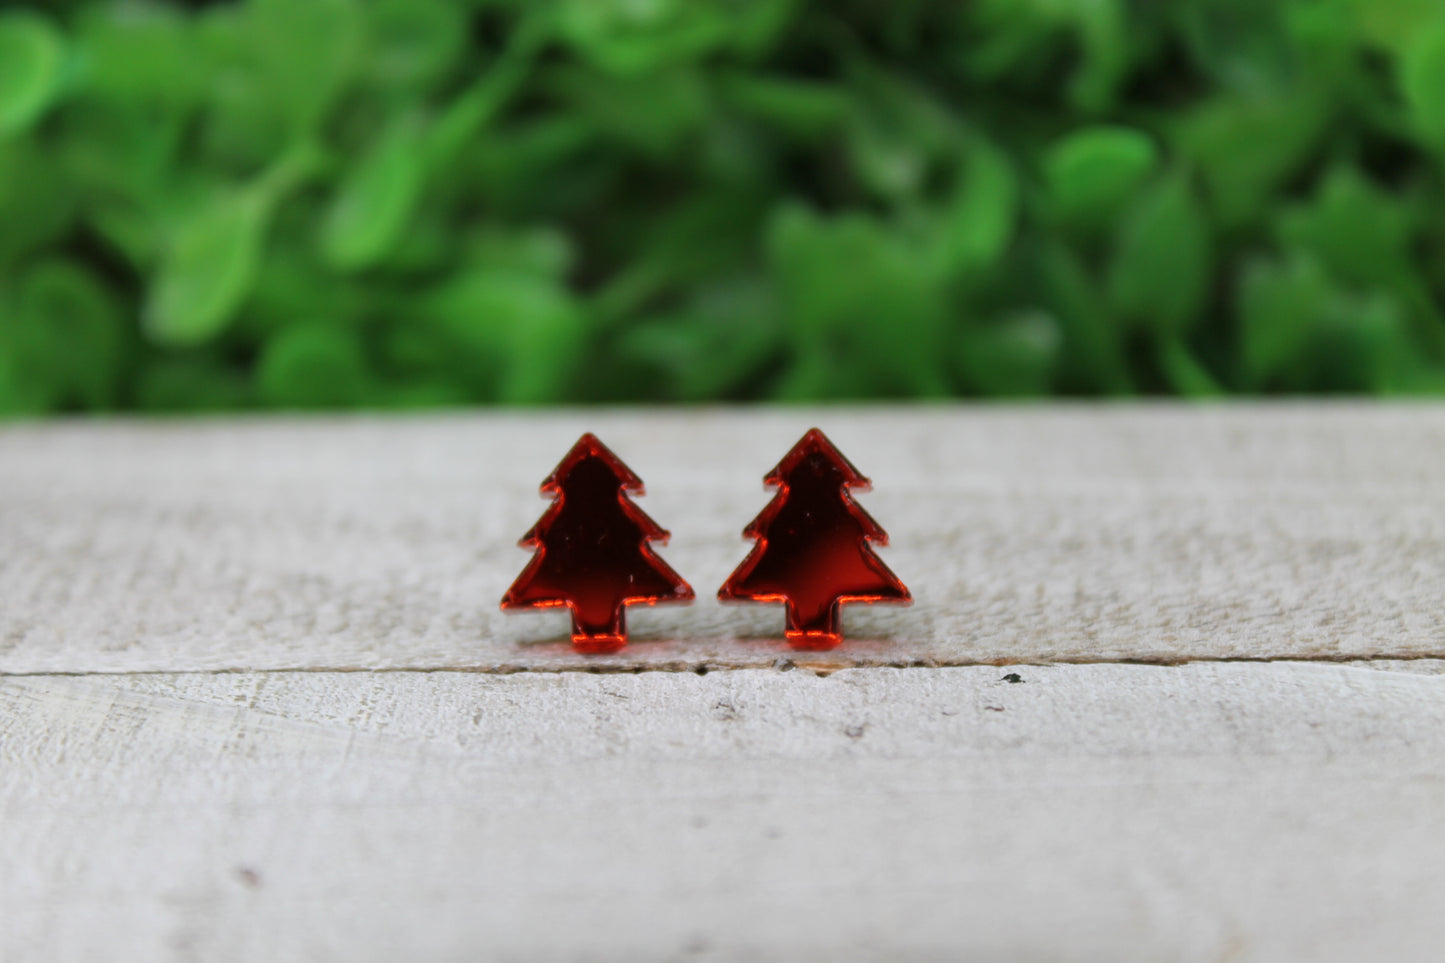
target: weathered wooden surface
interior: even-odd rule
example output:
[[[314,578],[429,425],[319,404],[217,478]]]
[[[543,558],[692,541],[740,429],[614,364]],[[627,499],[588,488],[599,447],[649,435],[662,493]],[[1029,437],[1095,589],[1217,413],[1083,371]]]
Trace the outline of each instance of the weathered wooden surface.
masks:
[[[1254,658],[1428,657],[1445,653],[1445,407],[1310,406],[981,408],[560,413],[248,422],[95,423],[3,429],[0,442],[0,672],[396,667],[481,669],[656,666],[768,666],[782,655],[780,610],[757,606],[721,608],[710,596],[748,547],[738,533],[766,501],[759,479],[808,425],[819,423],[877,486],[861,500],[894,537],[884,556],[916,595],[914,608],[856,608],[844,617],[853,644],[810,661],[818,665]],[[574,656],[560,612],[503,616],[496,602],[528,556],[514,544],[545,507],[535,486],[583,429],[593,429],[649,482],[642,506],[674,534],[665,554],[702,597],[694,607],[633,611],[634,646],[612,658]]]
[[[0,963],[79,960],[767,960],[1436,961],[1445,932],[1445,407],[1311,405],[622,412],[238,422],[90,423],[0,429]],[[894,537],[884,557],[915,591],[915,607],[853,610],[844,649],[801,657],[782,646],[776,608],[720,608],[709,596],[748,547],[738,532],[765,502],[759,476],[815,422],[877,482],[861,500]],[[528,556],[513,544],[544,508],[535,485],[583,429],[595,430],[650,483],[641,505],[675,534],[664,554],[699,590],[697,606],[636,613],[634,645],[612,657],[573,655],[559,613],[503,617],[496,601]]]
[[[1415,662],[1371,667],[1295,663],[1018,667],[1016,684],[999,667],[849,669],[821,678],[806,670],[691,673],[280,673],[0,678],[0,957],[10,963],[63,960],[908,960],[1287,961],[1438,960],[1445,931],[1445,663]]]

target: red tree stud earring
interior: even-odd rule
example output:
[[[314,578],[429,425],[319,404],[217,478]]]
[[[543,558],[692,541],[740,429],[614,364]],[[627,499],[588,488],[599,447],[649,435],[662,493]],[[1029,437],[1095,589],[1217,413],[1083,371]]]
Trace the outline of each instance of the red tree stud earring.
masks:
[[[844,602],[890,602],[908,604],[912,600],[908,589],[871,549],[869,542],[887,545],[887,534],[853,499],[849,490],[868,490],[870,483],[816,427],[808,432],[764,479],[778,493],[744,531],[744,536],[758,540],[754,548],[718,591],[722,601],[784,602],[786,606],[786,637],[792,646],[802,649],[831,649],[842,642],[839,611]]]
[[[625,606],[694,599],[693,589],[649,548],[648,542],[665,542],[669,534],[632,502],[628,494],[641,495],[645,489],[640,479],[593,435],[585,433],[541,485],[541,493],[555,497],[552,504],[519,544],[537,551],[500,602],[504,610],[568,606],[572,615],[572,643],[580,652],[611,653],[626,645]]]

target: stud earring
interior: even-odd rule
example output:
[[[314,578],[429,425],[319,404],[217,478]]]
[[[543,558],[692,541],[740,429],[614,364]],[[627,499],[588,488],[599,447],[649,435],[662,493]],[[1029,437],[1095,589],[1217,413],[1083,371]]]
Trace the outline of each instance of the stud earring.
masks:
[[[625,609],[627,605],[690,601],[695,597],[691,586],[653,552],[649,542],[665,543],[669,534],[628,498],[645,492],[642,481],[591,433],[584,434],[541,485],[541,492],[555,500],[519,544],[537,551],[500,602],[503,610],[567,606],[572,618],[572,643],[579,652],[594,653],[615,652],[626,644]]]
[[[887,602],[907,604],[912,600],[908,589],[876,555],[868,543],[887,545],[887,534],[852,497],[850,490],[867,491],[871,484],[816,427],[808,432],[763,480],[778,493],[744,531],[744,537],[756,539],[756,546],[719,589],[719,600],[786,603],[786,639],[798,649],[829,649],[841,644],[840,606],[849,602]]]

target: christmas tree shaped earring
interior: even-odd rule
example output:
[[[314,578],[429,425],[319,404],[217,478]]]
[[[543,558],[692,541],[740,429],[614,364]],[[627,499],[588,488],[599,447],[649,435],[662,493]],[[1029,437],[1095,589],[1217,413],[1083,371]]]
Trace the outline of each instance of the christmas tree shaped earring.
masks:
[[[763,480],[778,493],[744,531],[745,537],[756,539],[755,547],[718,591],[722,601],[784,602],[786,606],[786,637],[793,647],[803,649],[831,649],[842,642],[839,607],[846,602],[889,602],[907,604],[912,600],[908,589],[876,555],[868,543],[887,545],[887,534],[853,499],[849,490],[868,490],[870,483],[816,427],[808,432]]]
[[[608,653],[622,648],[626,644],[625,606],[694,599],[693,588],[654,553],[648,542],[665,542],[669,534],[632,502],[628,494],[641,495],[644,490],[641,480],[591,433],[584,434],[541,485],[541,492],[555,500],[519,544],[537,551],[502,599],[502,610],[568,606],[572,619],[572,641],[577,650],[588,653]]]

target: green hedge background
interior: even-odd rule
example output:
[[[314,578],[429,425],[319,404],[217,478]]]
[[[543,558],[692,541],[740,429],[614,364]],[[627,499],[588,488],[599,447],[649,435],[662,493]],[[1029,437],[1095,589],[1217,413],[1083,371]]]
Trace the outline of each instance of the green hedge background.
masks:
[[[1445,4],[1437,0],[538,0],[271,0],[189,5],[103,0],[7,8],[0,15],[0,411],[175,410],[668,400],[1320,392],[1439,393],[1445,381]]]

